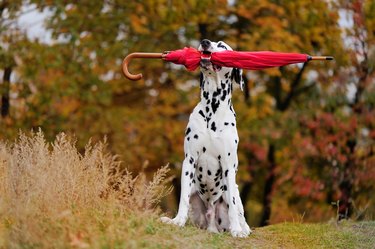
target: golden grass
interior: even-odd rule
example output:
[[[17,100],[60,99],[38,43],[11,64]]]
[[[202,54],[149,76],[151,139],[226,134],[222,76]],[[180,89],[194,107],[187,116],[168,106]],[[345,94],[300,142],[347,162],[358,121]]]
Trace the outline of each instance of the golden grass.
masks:
[[[132,234],[126,234],[126,229],[135,225],[131,223],[135,221],[134,216],[147,218],[156,216],[158,203],[162,196],[170,192],[170,187],[166,187],[168,167],[162,167],[149,182],[143,172],[134,178],[127,170],[123,170],[117,158],[107,153],[105,143],[93,144],[89,141],[82,156],[75,147],[75,141],[63,134],[59,134],[52,144],[47,143],[41,131],[30,135],[20,134],[18,140],[11,144],[0,141],[0,248],[64,248],[68,247],[85,248],[100,248],[104,245],[112,248],[118,241],[122,241]]]

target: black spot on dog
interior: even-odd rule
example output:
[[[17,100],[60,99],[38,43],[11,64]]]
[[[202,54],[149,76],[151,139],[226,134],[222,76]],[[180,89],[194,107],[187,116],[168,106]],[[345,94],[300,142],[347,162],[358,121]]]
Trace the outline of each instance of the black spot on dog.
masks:
[[[228,175],[228,170],[226,170],[225,173],[225,177],[229,176]]]
[[[237,145],[238,142],[236,138],[235,142]]]
[[[198,135],[197,134],[193,136],[195,137],[193,138],[198,139]]]
[[[228,152],[228,156],[230,156],[232,154]]]
[[[228,72],[224,75],[226,79],[227,78],[229,77],[229,72]]]
[[[206,151],[206,148],[204,146],[203,148],[203,153],[207,152]]]
[[[221,218],[218,218],[218,223],[220,226],[222,221]]]
[[[230,124],[233,126],[235,126],[235,124],[233,123]]]
[[[186,170],[185,175],[188,176],[189,174],[188,170],[187,172]]]
[[[200,110],[199,113],[204,119],[205,117],[205,116],[202,110]]]
[[[226,125],[230,124],[228,122],[224,122],[224,125],[228,126]]]
[[[211,130],[216,131],[217,127],[216,129],[215,123],[214,121],[211,125]]]
[[[201,167],[199,167],[199,171],[202,172],[203,168]]]
[[[213,96],[214,98],[221,94],[221,89],[220,88],[216,90],[213,94]]]
[[[220,182],[216,182],[215,186],[218,187],[220,184]]]
[[[233,197],[233,203],[235,206],[235,197]]]
[[[203,97],[206,99],[208,99],[209,95],[209,93],[205,91],[203,91]]]
[[[190,137],[187,137],[188,142],[190,139]]]
[[[226,97],[227,93],[226,89],[225,91],[224,89],[222,96],[221,95],[221,100],[224,101]]]
[[[218,160],[221,160],[221,155],[219,155],[218,158]]]
[[[214,189],[212,189],[214,188],[210,189],[210,192],[213,192]]]
[[[189,161],[191,165],[192,163],[193,165],[194,160],[191,156]]]
[[[227,186],[225,184],[223,187],[223,191],[227,191]]]
[[[220,104],[220,101],[217,101],[216,98],[213,98],[212,101],[211,106],[214,113],[215,113]]]
[[[193,174],[191,171],[190,175],[190,179],[192,179],[194,175]]]
[[[188,127],[186,131],[185,135],[188,135],[191,131],[190,127]]]
[[[221,80],[221,88],[224,89],[225,89],[225,85]]]
[[[219,193],[215,192],[214,191],[213,195],[217,195]]]
[[[211,175],[211,171],[209,170],[207,170],[207,174],[210,175]]]
[[[218,169],[216,173],[215,172],[215,176],[219,176],[221,173],[221,169]]]
[[[209,107],[207,105],[205,109],[206,111],[207,114],[209,111]]]

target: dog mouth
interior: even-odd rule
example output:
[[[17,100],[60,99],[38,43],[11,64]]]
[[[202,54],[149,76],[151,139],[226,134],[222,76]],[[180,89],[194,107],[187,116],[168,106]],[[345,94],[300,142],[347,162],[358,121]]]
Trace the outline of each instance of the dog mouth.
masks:
[[[213,64],[210,60],[211,59],[208,59],[202,58],[200,62],[200,67],[206,71],[210,71],[209,70],[216,72],[219,72],[222,68],[221,66]]]

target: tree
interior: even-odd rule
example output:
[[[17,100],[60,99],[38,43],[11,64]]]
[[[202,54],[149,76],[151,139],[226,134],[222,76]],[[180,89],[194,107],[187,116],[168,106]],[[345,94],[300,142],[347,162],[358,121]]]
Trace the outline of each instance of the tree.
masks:
[[[11,76],[15,63],[12,49],[13,43],[17,41],[21,35],[18,30],[14,23],[14,19],[18,16],[22,1],[16,1],[2,1],[0,5],[0,58],[0,67],[3,71],[3,76],[2,85],[0,89],[1,99],[1,114],[2,118],[3,118],[9,115],[10,103],[9,92],[10,94],[10,82]]]

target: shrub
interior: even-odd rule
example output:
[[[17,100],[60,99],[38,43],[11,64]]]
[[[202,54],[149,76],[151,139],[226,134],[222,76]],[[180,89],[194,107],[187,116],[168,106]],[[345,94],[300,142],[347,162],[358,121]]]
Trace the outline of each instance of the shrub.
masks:
[[[54,142],[47,143],[41,131],[28,136],[22,133],[14,143],[0,142],[0,216],[2,224],[0,226],[0,247],[13,248],[36,247],[51,248],[71,246],[80,247],[102,247],[104,243],[112,248],[121,237],[123,241],[127,229],[137,227],[132,218],[135,214],[146,219],[155,216],[159,211],[156,205],[162,197],[171,191],[171,187],[165,186],[169,181],[167,174],[169,170],[167,166],[160,168],[149,182],[144,172],[135,177],[123,167],[116,157],[107,152],[105,141],[94,144],[90,141],[86,146],[84,154],[80,154],[75,147],[75,140],[62,133],[57,136]]]

